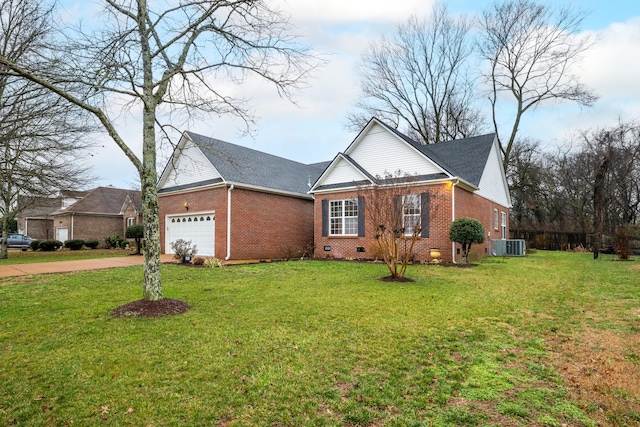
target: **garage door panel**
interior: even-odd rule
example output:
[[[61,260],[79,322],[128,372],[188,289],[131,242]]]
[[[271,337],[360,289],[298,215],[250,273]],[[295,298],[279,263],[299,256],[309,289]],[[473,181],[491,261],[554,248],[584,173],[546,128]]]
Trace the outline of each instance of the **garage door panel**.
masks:
[[[167,226],[166,253],[173,253],[170,243],[180,239],[187,241],[191,241],[193,245],[197,245],[198,255],[209,256],[214,256],[215,252],[215,214],[212,212],[208,213],[203,213],[187,215],[171,216],[167,216],[166,221]]]

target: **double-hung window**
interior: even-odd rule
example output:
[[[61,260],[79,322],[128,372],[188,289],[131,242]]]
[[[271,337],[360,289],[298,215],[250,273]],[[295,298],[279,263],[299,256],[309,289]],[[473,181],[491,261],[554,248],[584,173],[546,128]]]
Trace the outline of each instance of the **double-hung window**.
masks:
[[[421,217],[421,199],[420,195],[405,195],[402,200],[403,218],[403,226],[405,231],[405,235],[412,235],[415,227],[419,224]]]
[[[357,199],[347,199],[345,200],[335,200],[330,202],[330,235],[339,235],[358,236],[358,203]]]
[[[135,225],[135,217],[128,217],[127,220],[127,227],[134,225]]]
[[[494,208],[494,229],[497,230],[499,229],[499,224],[498,211],[499,210]]]
[[[506,239],[507,237],[507,231],[506,224],[507,226],[506,212],[501,212],[501,237],[502,239]]]

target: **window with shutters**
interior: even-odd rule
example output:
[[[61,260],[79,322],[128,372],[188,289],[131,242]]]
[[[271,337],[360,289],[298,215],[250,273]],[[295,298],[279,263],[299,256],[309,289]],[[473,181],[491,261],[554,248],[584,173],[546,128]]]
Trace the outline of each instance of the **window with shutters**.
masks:
[[[358,203],[357,199],[347,199],[345,200],[336,200],[330,201],[330,235],[358,236]]]

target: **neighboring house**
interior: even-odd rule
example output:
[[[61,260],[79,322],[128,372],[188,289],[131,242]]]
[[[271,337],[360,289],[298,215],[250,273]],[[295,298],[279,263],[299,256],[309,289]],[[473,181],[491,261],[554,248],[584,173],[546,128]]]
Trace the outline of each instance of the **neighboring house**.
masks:
[[[127,225],[142,223],[141,210],[141,192],[137,191],[110,187],[99,187],[90,191],[79,200],[50,214],[53,218],[54,238],[61,241],[72,239],[93,240],[103,241],[105,237],[116,235],[124,238]]]
[[[410,196],[430,201],[428,205],[418,205],[412,215],[421,215],[424,221],[422,234],[415,247],[415,259],[429,260],[430,248],[439,248],[445,261],[458,260],[460,248],[449,240],[448,233],[452,220],[461,217],[477,218],[484,226],[487,233],[485,243],[472,246],[472,258],[489,255],[490,239],[507,239],[508,214],[511,203],[497,138],[492,134],[429,145],[421,145],[373,117],[343,153],[339,153],[309,191],[315,196],[315,257],[362,258],[371,257],[372,244],[375,240],[375,226],[368,224],[363,201],[371,195],[372,188],[385,188],[385,183],[380,178],[398,171],[415,177]]]
[[[45,239],[54,239],[55,233],[53,218],[51,214],[56,211],[69,206],[88,194],[88,191],[78,191],[62,190],[57,197],[21,197],[20,204],[25,207],[16,218],[17,220],[19,233],[28,235],[34,239],[40,240]]]
[[[313,240],[313,198],[308,192],[312,183],[318,178],[328,163],[307,165],[240,146],[188,132],[184,132],[158,183],[161,243],[163,253],[172,253],[171,243],[179,239],[190,241],[197,246],[198,255],[213,256],[222,259],[265,259],[284,258],[309,254]]]

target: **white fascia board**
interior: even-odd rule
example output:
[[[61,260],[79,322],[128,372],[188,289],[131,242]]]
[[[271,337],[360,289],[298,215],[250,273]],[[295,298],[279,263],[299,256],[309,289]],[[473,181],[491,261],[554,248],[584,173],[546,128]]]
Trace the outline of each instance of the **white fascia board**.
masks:
[[[186,143],[186,141],[190,139],[186,132],[184,130],[178,143],[174,149],[172,154],[168,160],[158,181],[156,188],[160,188],[164,185],[167,178],[170,172],[173,167],[174,162],[174,158],[183,148]]]
[[[509,187],[505,172],[503,166],[500,169],[501,176],[506,193],[508,204],[508,209],[513,207],[511,199]],[[500,147],[498,139],[496,134],[493,141],[495,151],[499,158],[499,164],[502,165],[503,161]]]
[[[434,185],[450,183],[456,180],[458,186],[473,192],[478,190],[478,188],[474,186],[464,179],[456,177],[446,178],[435,180],[419,181],[403,184],[409,187],[414,187],[428,185]],[[356,190],[365,190],[376,187],[380,188],[384,188],[384,185],[373,184],[365,186],[352,186],[319,190],[315,191],[314,194],[326,194],[346,192],[350,192]]]
[[[347,158],[342,153],[338,153],[327,168],[325,170],[322,175],[318,178],[314,184],[308,192],[308,194],[312,194],[315,190],[318,184],[322,182],[324,178],[326,178],[335,167],[339,160],[343,160],[348,163],[351,167],[355,171],[366,180],[373,184],[370,178],[365,174],[357,167]]]
[[[308,200],[312,200],[313,196],[304,194],[291,192],[264,187],[263,187],[223,180],[223,181],[217,183],[194,187],[186,188],[174,191],[169,191],[158,194],[158,197],[162,197],[171,195],[184,194],[192,192],[197,190],[198,191],[233,185],[235,189],[245,189],[260,192],[288,196]]]

